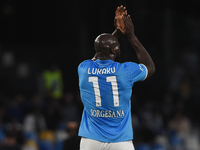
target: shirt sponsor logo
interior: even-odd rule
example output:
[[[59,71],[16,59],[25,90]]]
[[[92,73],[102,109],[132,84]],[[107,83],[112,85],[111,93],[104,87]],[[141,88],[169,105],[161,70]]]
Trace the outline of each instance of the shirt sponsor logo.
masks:
[[[97,74],[95,75],[102,74],[108,74],[115,73],[116,70],[115,67],[111,67],[113,68],[106,68],[100,69],[94,68],[90,69],[92,68],[88,68],[88,74]]]
[[[91,116],[96,117],[100,117],[111,118],[124,117],[124,111],[122,110],[118,110],[114,111],[110,110],[99,110],[91,109],[90,112],[91,112]]]

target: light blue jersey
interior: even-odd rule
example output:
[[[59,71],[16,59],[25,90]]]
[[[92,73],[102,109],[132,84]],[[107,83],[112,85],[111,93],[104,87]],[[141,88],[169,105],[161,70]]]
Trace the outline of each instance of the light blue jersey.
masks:
[[[131,116],[131,103],[132,87],[134,82],[141,81],[145,79],[147,75],[147,68],[143,64],[139,64],[131,62],[120,63],[109,60],[101,60],[97,59],[96,61],[88,60],[84,61],[80,64],[78,68],[79,80],[79,85],[81,97],[84,107],[81,124],[79,130],[79,136],[103,142],[119,142],[131,140],[133,139],[133,134]]]

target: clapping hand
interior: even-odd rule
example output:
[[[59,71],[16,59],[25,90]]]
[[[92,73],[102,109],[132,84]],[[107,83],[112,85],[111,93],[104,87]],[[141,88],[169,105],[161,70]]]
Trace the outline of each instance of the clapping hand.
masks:
[[[118,6],[115,13],[115,25],[116,29],[120,31],[121,33],[129,38],[134,35],[134,26],[131,19],[130,15],[127,14],[127,12],[126,7],[123,7],[122,4],[119,8]]]
[[[118,6],[115,13],[115,17],[114,24],[117,30],[118,30],[123,34],[124,34],[126,29],[125,26],[123,18],[123,16],[126,12],[127,15],[126,7],[122,7],[124,6],[122,4],[119,8]]]
[[[134,26],[131,19],[130,15],[129,15],[126,13],[123,14],[123,19],[125,26],[125,30],[123,34],[129,38],[133,36],[134,36]]]

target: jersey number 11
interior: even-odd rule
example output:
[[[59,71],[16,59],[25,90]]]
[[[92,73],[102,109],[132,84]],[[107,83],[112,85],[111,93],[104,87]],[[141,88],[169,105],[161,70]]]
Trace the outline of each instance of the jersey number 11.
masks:
[[[113,98],[113,102],[115,107],[119,106],[119,99],[118,86],[116,76],[110,76],[106,77],[106,82],[111,82],[112,90]],[[95,96],[96,105],[97,107],[101,107],[102,106],[101,103],[101,96],[99,86],[98,77],[96,76],[93,76],[89,77],[89,82],[92,82],[93,84],[93,85]]]

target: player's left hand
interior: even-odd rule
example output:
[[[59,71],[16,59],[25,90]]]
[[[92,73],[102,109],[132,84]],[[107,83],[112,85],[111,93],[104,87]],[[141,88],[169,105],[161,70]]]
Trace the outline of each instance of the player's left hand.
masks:
[[[126,6],[125,8],[122,4],[120,7],[117,7],[115,14],[114,24],[117,30],[118,30],[123,34],[125,34],[126,29],[125,26],[123,18],[124,13],[125,14],[127,14]]]
[[[125,14],[124,13],[123,18],[125,26],[125,30],[123,34],[129,38],[133,37],[135,35],[134,32],[134,26],[130,16],[131,15]]]

